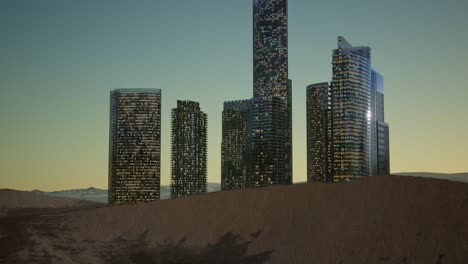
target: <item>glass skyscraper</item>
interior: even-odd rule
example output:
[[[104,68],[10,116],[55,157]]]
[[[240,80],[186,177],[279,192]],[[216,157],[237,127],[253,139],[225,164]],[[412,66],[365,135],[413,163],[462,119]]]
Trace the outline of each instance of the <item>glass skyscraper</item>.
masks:
[[[362,176],[383,175],[388,175],[390,166],[389,147],[389,132],[388,125],[384,119],[384,104],[383,77],[371,68],[370,47],[353,47],[342,37],[338,37],[338,49],[333,50],[333,76],[331,84],[325,83],[312,84],[307,87],[307,155],[308,181],[333,181],[337,182]]]
[[[200,110],[199,103],[191,101],[177,101],[177,108],[172,109],[171,162],[172,162],[171,173],[171,197],[174,198],[180,196],[189,195],[199,193],[205,193],[207,190],[207,115]]]
[[[370,169],[371,161],[370,157],[371,143],[371,51],[370,47],[353,47],[342,37],[338,37],[338,49],[333,50],[333,75],[331,85],[331,109],[332,107],[331,122],[332,138],[333,142],[332,153],[333,157],[332,164],[333,173],[335,181],[346,180],[361,176],[367,176],[371,173]]]
[[[374,159],[372,163],[374,175],[386,175],[390,174],[389,140],[389,127],[384,118],[384,77],[374,70],[371,71],[371,87],[373,98],[373,105],[372,112],[373,110],[372,137],[373,146],[371,150],[376,152],[373,156]]]
[[[152,201],[160,198],[160,160],[161,138],[161,91],[157,89],[115,89],[110,92],[110,118],[109,151],[108,200],[109,204],[135,203]]]

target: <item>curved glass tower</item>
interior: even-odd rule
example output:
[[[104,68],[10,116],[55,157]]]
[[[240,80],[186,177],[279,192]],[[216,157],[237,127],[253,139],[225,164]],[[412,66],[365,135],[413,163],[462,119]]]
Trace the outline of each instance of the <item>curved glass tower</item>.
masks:
[[[370,174],[371,122],[371,49],[368,47],[353,47],[342,37],[338,37],[338,49],[334,50],[332,63],[333,67],[333,76],[331,86],[332,107],[331,125],[333,145],[332,150],[333,159],[332,168],[335,181],[345,180],[360,176],[366,176]]]

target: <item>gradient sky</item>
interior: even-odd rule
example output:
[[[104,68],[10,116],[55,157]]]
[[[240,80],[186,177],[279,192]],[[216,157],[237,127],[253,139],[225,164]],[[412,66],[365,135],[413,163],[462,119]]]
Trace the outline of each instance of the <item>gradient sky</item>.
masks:
[[[115,88],[162,88],[162,185],[170,182],[170,111],[179,99],[199,101],[202,109],[208,114],[208,181],[220,183],[221,111],[225,100],[250,98],[252,94],[252,0],[146,0],[0,0],[0,188],[56,190],[89,187],[107,188],[109,91]],[[336,46],[336,37],[342,35],[353,45],[372,47],[372,66],[385,77],[386,121],[390,123],[391,172],[412,171],[453,172],[468,171],[468,88],[467,15],[468,1],[402,0],[386,1],[380,0],[334,1],[289,0],[289,75],[293,82],[294,182],[306,181],[305,91],[308,84],[331,80],[331,52]]]

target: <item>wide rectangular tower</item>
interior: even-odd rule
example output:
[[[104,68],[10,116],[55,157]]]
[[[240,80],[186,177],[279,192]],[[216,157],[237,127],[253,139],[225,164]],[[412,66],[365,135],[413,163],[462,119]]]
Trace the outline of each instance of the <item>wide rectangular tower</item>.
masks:
[[[108,187],[109,191],[108,200],[109,204],[135,203],[152,201],[160,198],[160,169],[161,127],[161,89],[116,89],[110,92],[110,123],[109,146],[109,164]]]
[[[249,178],[246,186],[257,187],[274,184],[291,184],[291,178],[288,172],[288,130],[287,102],[281,97],[269,96],[267,97],[253,97],[252,102],[249,120],[250,133],[248,138],[249,144]]]

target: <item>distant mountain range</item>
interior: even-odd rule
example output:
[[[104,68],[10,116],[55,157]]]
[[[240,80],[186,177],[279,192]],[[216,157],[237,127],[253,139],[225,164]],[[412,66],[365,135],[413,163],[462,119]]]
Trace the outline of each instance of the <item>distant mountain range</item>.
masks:
[[[468,172],[460,173],[454,173],[450,174],[442,173],[420,172],[402,172],[400,173],[394,173],[394,175],[403,176],[410,176],[419,177],[432,178],[449,180],[453,181],[462,182],[468,183]]]
[[[72,198],[95,202],[106,203],[108,202],[108,191],[104,189],[100,189],[92,187],[85,189],[77,189],[57,191],[50,192],[46,192],[38,190],[34,190],[31,192],[39,194],[44,194],[50,196],[59,197]],[[161,199],[170,199],[170,186],[161,186]],[[207,190],[208,188],[208,192],[215,192],[221,190],[221,183],[208,183]]]

